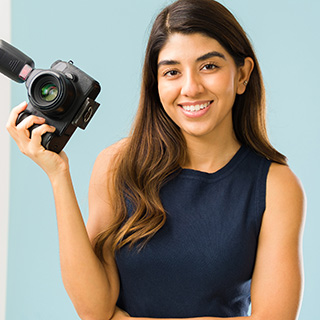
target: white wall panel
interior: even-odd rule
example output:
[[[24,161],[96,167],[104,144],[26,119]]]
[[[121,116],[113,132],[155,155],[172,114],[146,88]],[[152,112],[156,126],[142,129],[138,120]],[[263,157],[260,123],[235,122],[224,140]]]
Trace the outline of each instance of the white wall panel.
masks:
[[[5,320],[6,292],[7,262],[8,234],[9,190],[9,160],[10,156],[9,143],[9,136],[5,129],[5,125],[10,109],[10,80],[4,76],[0,74],[0,110],[1,114],[0,119],[0,193],[0,320]],[[0,38],[6,41],[10,41],[11,33],[11,0],[1,0],[0,21]]]

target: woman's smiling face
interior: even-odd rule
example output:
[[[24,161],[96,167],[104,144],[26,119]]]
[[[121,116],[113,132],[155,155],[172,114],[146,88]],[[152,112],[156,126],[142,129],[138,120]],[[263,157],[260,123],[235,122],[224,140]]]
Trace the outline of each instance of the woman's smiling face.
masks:
[[[211,137],[227,134],[233,134],[232,115],[232,108],[237,94],[242,94],[245,90],[244,80],[248,80],[248,75],[244,69],[250,69],[247,67],[237,67],[233,59],[223,47],[214,39],[198,33],[187,35],[179,33],[173,33],[158,55],[158,89],[161,102],[167,114],[181,129],[186,139],[190,136],[203,137]]]

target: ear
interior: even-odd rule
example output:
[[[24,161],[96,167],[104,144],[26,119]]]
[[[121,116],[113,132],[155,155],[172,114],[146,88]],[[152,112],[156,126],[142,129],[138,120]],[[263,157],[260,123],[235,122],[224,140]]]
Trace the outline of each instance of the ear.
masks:
[[[247,85],[250,79],[250,76],[254,67],[254,62],[252,58],[250,57],[246,57],[244,61],[244,63],[238,70],[238,79],[237,94],[241,95],[242,94],[245,92],[246,88]]]

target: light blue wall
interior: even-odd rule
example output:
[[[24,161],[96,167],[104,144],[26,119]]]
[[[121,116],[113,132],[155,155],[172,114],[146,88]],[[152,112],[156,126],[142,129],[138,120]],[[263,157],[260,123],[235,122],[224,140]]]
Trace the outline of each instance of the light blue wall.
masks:
[[[87,203],[87,192],[90,173],[96,156],[102,149],[126,135],[138,102],[142,60],[150,23],[158,10],[171,1],[159,0],[107,0],[85,1],[75,0],[47,2],[36,0],[28,1],[12,0],[12,43],[32,57],[38,68],[47,68],[57,59],[67,60],[72,59],[76,65],[97,79],[102,84],[102,91],[97,100],[101,103],[101,107],[85,131],[78,129],[65,149],[69,157],[78,200],[85,218],[88,214]],[[303,182],[308,198],[308,216],[305,234],[304,251],[306,278],[306,287],[300,320],[315,320],[318,312],[318,290],[320,282],[319,226],[320,222],[317,205],[320,155],[318,148],[320,135],[318,122],[320,105],[318,98],[320,69],[318,59],[320,44],[319,39],[320,23],[318,17],[320,3],[316,0],[270,0],[266,1],[246,0],[223,0],[224,4],[234,13],[247,31],[254,44],[265,78],[269,108],[268,113],[270,137],[274,145],[289,157],[290,165]],[[60,276],[57,235],[54,205],[49,181],[36,165],[20,153],[12,142],[11,161],[11,181],[7,305],[7,320],[64,319],[78,319],[64,290]],[[23,85],[13,84],[13,106],[26,99],[26,91]]]

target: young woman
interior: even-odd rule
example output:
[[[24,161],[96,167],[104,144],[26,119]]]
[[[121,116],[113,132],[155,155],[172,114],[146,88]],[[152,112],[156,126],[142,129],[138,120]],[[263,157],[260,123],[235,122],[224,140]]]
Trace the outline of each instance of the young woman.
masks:
[[[258,62],[244,31],[229,11],[214,0],[178,0],[163,10],[156,19],[147,45],[139,110],[130,136],[101,152],[94,165],[89,190],[89,219],[85,227],[72,186],[66,153],[55,154],[41,147],[41,135],[56,130],[46,124],[43,119],[31,116],[16,126],[16,118],[26,107],[26,102],[14,108],[9,118],[7,128],[23,153],[35,161],[49,176],[54,192],[58,224],[62,275],[65,287],[81,319],[126,319],[132,317],[157,318],[175,318],[206,317],[211,319],[247,317],[262,320],[292,320],[297,318],[301,301],[303,277],[301,254],[301,243],[304,215],[304,197],[301,185],[286,163],[286,158],[271,146],[266,135],[264,89]],[[28,128],[34,124],[40,124],[29,136]],[[247,315],[252,302],[252,314]]]

